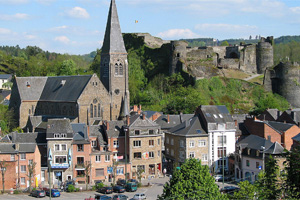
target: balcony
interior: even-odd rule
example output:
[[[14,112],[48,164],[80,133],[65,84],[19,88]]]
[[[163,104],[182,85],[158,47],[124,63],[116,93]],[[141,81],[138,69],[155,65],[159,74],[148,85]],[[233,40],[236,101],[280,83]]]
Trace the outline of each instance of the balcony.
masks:
[[[54,169],[65,169],[69,168],[69,164],[67,163],[53,163],[55,164],[51,164],[51,168]]]
[[[85,168],[84,163],[78,163],[75,165],[75,169],[84,169]]]

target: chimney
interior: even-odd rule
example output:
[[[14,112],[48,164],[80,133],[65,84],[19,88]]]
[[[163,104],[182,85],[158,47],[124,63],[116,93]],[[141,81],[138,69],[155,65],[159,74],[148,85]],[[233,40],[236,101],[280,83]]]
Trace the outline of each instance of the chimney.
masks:
[[[87,136],[88,138],[86,139],[89,139],[90,133],[90,128],[91,127],[87,126]]]
[[[130,124],[130,119],[129,115],[126,116],[127,126],[131,125]]]
[[[168,113],[167,118],[167,123],[170,123],[170,117]]]
[[[236,128],[238,124],[237,120],[234,120],[235,124]]]
[[[15,146],[15,150],[18,151],[19,151],[19,143],[16,143]]]
[[[154,114],[152,117],[152,121],[154,121],[158,118],[157,114]]]
[[[291,111],[291,117],[294,121],[295,119],[295,112],[293,111]]]
[[[145,112],[143,112],[142,117],[143,120],[145,120],[146,116],[147,113]]]
[[[141,105],[139,105],[138,112],[138,114],[141,114],[142,108],[141,110]]]
[[[138,110],[138,109],[137,105],[134,105],[133,110],[135,112],[139,111]]]
[[[109,129],[109,123],[110,122],[106,121],[106,128],[107,132]]]
[[[185,127],[188,127],[190,124],[190,120],[186,120],[185,123]]]

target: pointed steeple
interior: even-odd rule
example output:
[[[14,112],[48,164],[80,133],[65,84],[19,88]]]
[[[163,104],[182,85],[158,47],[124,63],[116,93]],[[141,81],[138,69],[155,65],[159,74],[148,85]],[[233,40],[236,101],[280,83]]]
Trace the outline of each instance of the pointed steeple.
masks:
[[[125,47],[123,39],[119,21],[115,0],[111,0],[110,8],[108,16],[104,40],[102,48],[102,54],[119,53],[127,53]]]

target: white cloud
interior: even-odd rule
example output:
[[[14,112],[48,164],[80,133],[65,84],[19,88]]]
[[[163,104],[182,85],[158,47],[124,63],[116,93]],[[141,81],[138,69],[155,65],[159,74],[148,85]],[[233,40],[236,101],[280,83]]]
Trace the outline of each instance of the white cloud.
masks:
[[[75,7],[71,9],[66,11],[66,15],[72,18],[77,18],[88,19],[90,16],[88,12],[83,8],[79,7]]]
[[[29,15],[27,14],[21,13],[17,13],[13,15],[0,15],[0,20],[24,20],[29,19]]]
[[[193,32],[189,29],[172,29],[162,32],[158,33],[157,36],[165,39],[175,39],[188,38],[192,38],[199,37],[199,35]]]
[[[10,34],[13,32],[11,30],[4,28],[0,28],[0,34]]]
[[[29,2],[29,0],[0,0],[0,4],[11,4],[16,5],[21,4],[25,4]]]
[[[54,38],[54,41],[56,41],[66,44],[70,43],[70,39],[68,37],[64,36],[58,36]]]
[[[300,14],[300,7],[291,7],[290,9],[293,13]]]
[[[49,5],[55,2],[57,0],[36,0],[36,2],[37,2],[44,5]]]
[[[37,37],[36,35],[27,34],[26,33],[24,37],[29,40],[33,40],[38,38]]]

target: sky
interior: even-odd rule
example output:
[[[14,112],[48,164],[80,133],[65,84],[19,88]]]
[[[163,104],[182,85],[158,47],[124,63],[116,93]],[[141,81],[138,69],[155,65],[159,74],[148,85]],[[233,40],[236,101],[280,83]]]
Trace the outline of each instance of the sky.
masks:
[[[300,35],[300,0],[116,0],[120,24],[123,33],[132,33],[136,32],[149,33],[154,36],[167,40],[198,38],[212,38],[221,40],[235,38],[249,39],[250,34],[253,38],[257,35],[278,37],[289,35]],[[18,45],[22,48],[29,46],[37,46],[46,51],[73,54],[87,54],[101,48],[103,42],[109,8],[110,0],[0,0],[0,46],[14,46]]]

